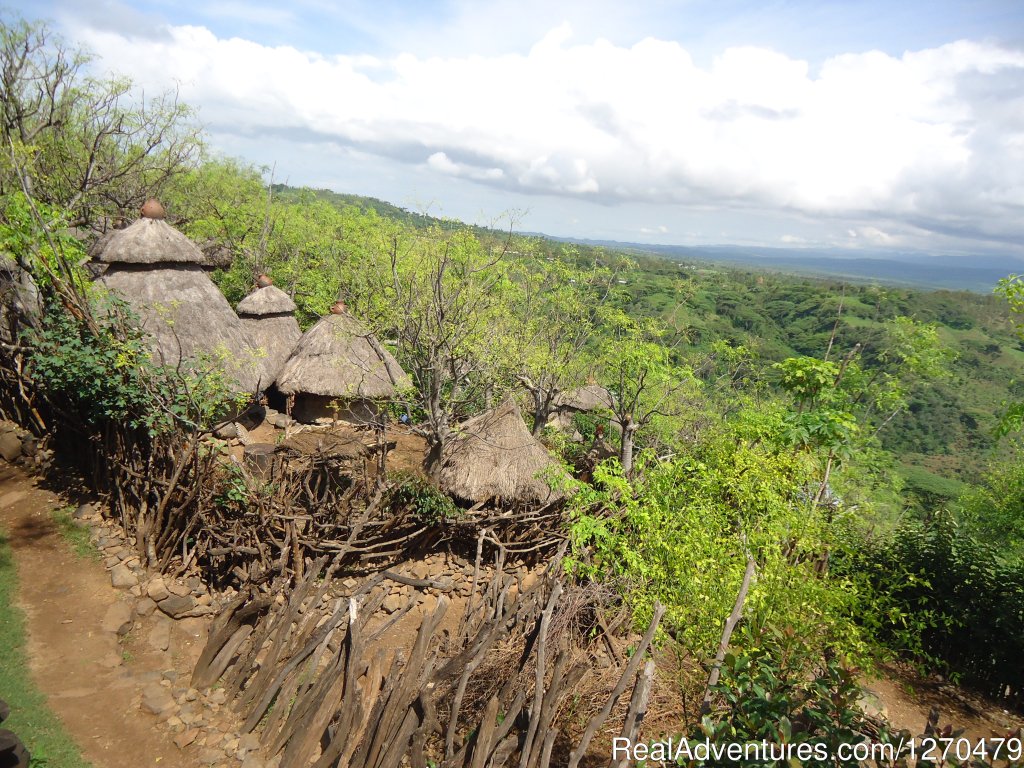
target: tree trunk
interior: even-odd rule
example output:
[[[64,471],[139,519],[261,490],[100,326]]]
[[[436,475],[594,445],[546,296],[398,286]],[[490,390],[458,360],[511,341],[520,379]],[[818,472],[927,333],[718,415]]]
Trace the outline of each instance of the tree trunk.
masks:
[[[628,417],[622,425],[622,429],[620,455],[620,461],[623,471],[627,476],[632,473],[633,467],[634,438],[637,427],[633,422],[631,417]]]
[[[439,440],[434,439],[430,441],[425,461],[425,468],[429,477],[436,482],[439,478],[442,461],[443,443]]]
[[[550,416],[550,408],[547,403],[540,402],[536,403],[533,415],[534,421],[532,431],[533,437],[538,437],[547,423]]]

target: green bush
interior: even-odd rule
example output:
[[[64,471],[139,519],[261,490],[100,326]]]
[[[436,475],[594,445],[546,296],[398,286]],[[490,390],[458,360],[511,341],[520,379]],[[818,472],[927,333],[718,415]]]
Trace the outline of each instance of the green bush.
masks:
[[[1006,686],[1019,695],[1024,688],[1024,668],[1019,661],[1024,655],[1024,564],[1011,564],[1001,560],[995,547],[981,542],[961,529],[948,513],[939,513],[927,523],[906,523],[887,535],[865,541],[859,549],[850,549],[834,561],[834,569],[852,579],[864,578],[875,592],[875,609],[861,618],[882,642],[927,666],[939,668],[954,677],[1001,696]]]
[[[56,301],[48,305],[39,328],[31,331],[28,340],[32,347],[29,374],[33,382],[65,418],[80,419],[93,428],[114,420],[157,434],[177,425],[193,429],[207,427],[238,407],[245,396],[232,393],[225,374],[216,362],[203,359],[186,360],[177,368],[157,366],[152,360],[146,336],[127,304],[113,295],[89,296],[93,323],[75,317]]]
[[[757,633],[746,632],[740,642],[741,650],[726,655],[720,680],[711,692],[718,706],[702,719],[698,738],[717,744],[769,744],[774,753],[750,754],[741,764],[754,768],[783,765],[787,758],[777,759],[780,750],[802,748],[809,757],[789,764],[808,766],[857,766],[856,760],[841,761],[838,757],[840,744],[854,744],[864,741],[868,723],[858,703],[861,693],[858,683],[858,671],[833,655],[814,650],[792,627],[782,630],[770,629]],[[705,766],[736,765],[735,761],[709,760]]]
[[[410,511],[416,518],[425,523],[439,523],[459,517],[459,510],[451,498],[445,494],[427,478],[417,473],[397,472],[391,474],[389,478],[394,484],[389,490],[386,499],[387,505],[397,512],[403,510]]]
[[[850,580],[822,572],[821,562],[833,542],[832,526],[821,508],[813,509],[808,488],[817,488],[821,478],[816,463],[805,453],[793,451],[784,441],[786,410],[763,403],[742,411],[670,461],[651,463],[633,479],[626,479],[614,462],[597,467],[594,486],[583,486],[571,501],[572,566],[579,575],[621,583],[624,600],[635,610],[639,624],[648,621],[656,601],[667,607],[663,627],[697,659],[709,658],[717,646],[724,618],[730,613],[746,567],[748,551],[756,560],[758,569],[746,603],[749,620],[756,624],[790,624],[820,648],[835,647],[863,659],[871,653],[866,640],[851,618],[862,610],[864,596]]]

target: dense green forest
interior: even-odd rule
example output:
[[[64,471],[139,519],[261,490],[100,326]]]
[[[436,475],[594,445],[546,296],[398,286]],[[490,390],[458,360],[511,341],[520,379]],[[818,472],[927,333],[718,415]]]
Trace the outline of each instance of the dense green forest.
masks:
[[[204,436],[238,399],[208,359],[170,370],[156,366],[124,309],[86,271],[88,249],[106,232],[133,220],[144,199],[159,196],[171,222],[222,264],[213,279],[234,306],[264,273],[294,298],[304,328],[341,301],[391,349],[412,383],[386,406],[426,440],[425,480],[436,476],[430,459],[458,434],[459,424],[510,396],[520,404],[529,426],[563,464],[568,499],[558,533],[568,544],[573,578],[609,589],[642,627],[664,606],[662,642],[693,665],[677,682],[689,695],[714,656],[738,592],[750,588],[728,665],[744,657],[799,681],[811,669],[829,686],[845,686],[836,658],[868,665],[895,654],[1019,702],[1024,686],[1024,479],[1013,437],[1020,428],[1024,348],[1016,325],[1024,308],[1022,282],[1009,279],[991,296],[833,282],[688,263],[517,234],[514,218],[485,229],[430,218],[358,196],[271,185],[263,170],[207,152],[189,111],[169,96],[138,108],[128,81],[84,79],[71,58],[55,59],[44,27],[11,23],[0,42],[5,87],[0,168],[0,245],[8,272],[30,275],[45,303],[40,315],[3,348],[19,360],[3,369],[10,390],[28,380],[40,398],[99,434],[115,421],[155,439],[173,428]],[[613,396],[610,406],[576,420],[579,439],[546,425],[560,395],[588,384],[602,384]],[[738,685],[745,669],[727,668],[722,685]],[[436,492],[411,496],[434,505]],[[758,681],[755,698],[771,700]],[[244,504],[240,491],[225,503]]]

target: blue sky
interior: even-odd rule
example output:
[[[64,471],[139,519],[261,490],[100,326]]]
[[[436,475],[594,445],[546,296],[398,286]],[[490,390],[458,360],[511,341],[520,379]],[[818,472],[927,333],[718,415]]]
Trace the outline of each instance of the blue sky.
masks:
[[[1024,223],[1024,3],[1009,0],[966,2],[638,2],[387,2],[303,0],[289,4],[234,1],[125,3],[114,0],[51,0],[13,5],[24,16],[52,18],[65,36],[97,53],[99,68],[130,74],[147,92],[173,87],[198,108],[215,150],[274,168],[275,179],[379,197],[398,204],[486,224],[513,210],[522,229],[566,236],[678,244],[724,243],[973,254],[1022,254]]]

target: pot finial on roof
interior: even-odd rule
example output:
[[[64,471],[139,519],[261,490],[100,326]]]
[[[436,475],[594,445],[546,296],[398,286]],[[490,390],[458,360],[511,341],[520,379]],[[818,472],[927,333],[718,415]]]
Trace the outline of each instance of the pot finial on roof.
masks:
[[[167,216],[161,203],[156,198],[148,198],[139,211],[142,217],[152,219],[163,219]]]
[[[339,300],[332,305],[329,310],[331,314],[339,315],[344,314],[347,310],[346,306],[344,302]]]
[[[258,288],[264,288],[269,286],[273,284],[273,279],[268,275],[264,273],[260,273],[256,278],[256,284]]]

